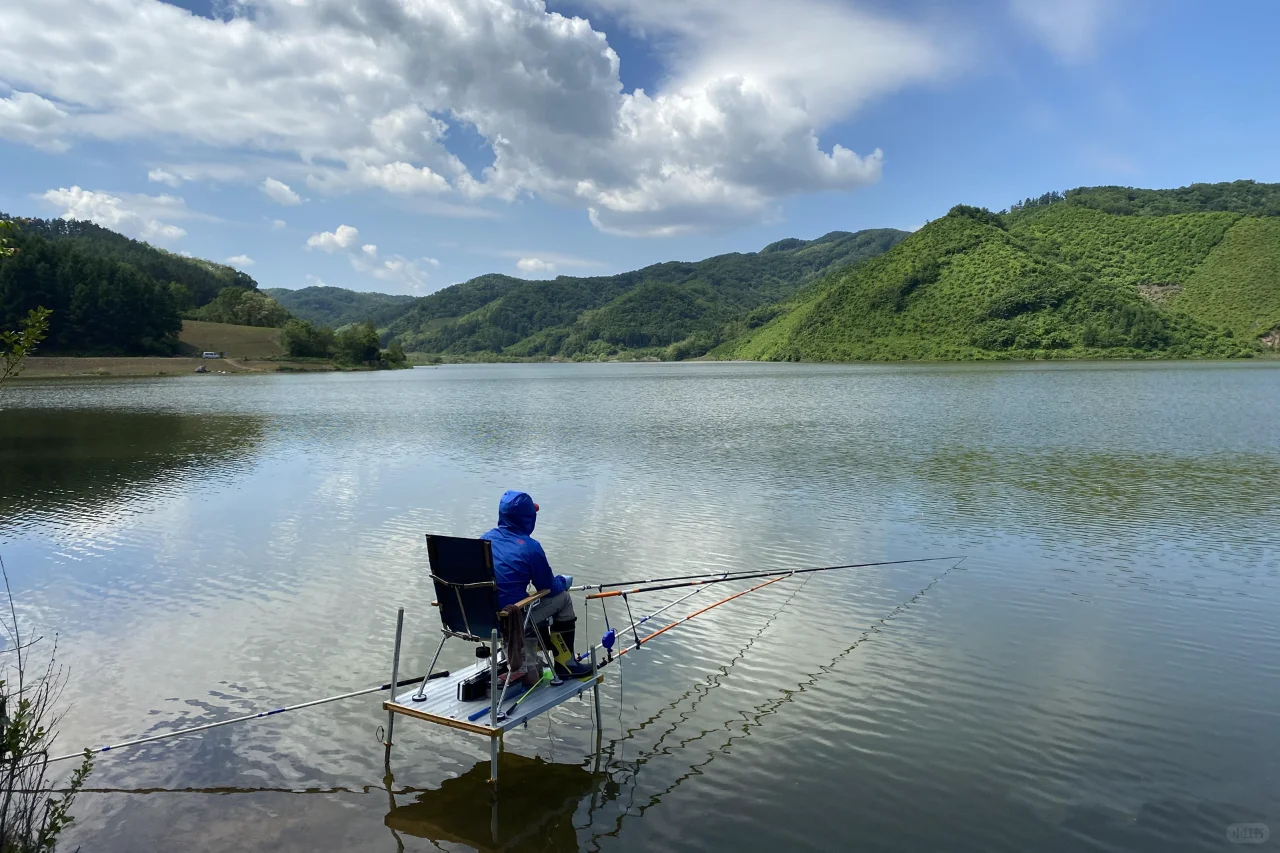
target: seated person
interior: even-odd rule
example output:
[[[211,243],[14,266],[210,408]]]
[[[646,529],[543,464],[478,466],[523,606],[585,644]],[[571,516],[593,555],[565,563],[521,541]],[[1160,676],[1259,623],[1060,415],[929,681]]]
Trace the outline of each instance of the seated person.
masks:
[[[525,492],[509,490],[503,494],[499,504],[498,526],[480,537],[490,541],[500,609],[515,604],[527,597],[529,583],[539,591],[545,590],[550,593],[538,602],[533,612],[533,621],[553,655],[556,673],[562,677],[576,678],[591,674],[591,669],[577,662],[574,651],[576,617],[568,590],[572,579],[553,575],[543,548],[532,536],[539,507]],[[513,682],[525,675],[527,666],[508,674],[507,680]]]

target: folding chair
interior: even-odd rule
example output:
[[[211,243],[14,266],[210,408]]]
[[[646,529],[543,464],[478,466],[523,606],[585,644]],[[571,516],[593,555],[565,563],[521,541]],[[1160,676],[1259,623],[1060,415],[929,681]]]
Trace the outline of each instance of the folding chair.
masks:
[[[497,676],[498,637],[502,634],[501,620],[508,615],[509,609],[499,609],[490,541],[484,540],[427,534],[426,538],[430,569],[441,619],[443,636],[422,683],[413,699],[420,702],[425,698],[424,692],[445,643],[452,637],[480,645],[476,651],[477,657],[494,656],[492,671]],[[524,609],[524,633],[527,638],[533,625],[534,610],[548,591],[538,591],[513,606]],[[539,647],[549,662],[553,659],[543,644],[539,632],[532,630]],[[502,699],[507,691],[504,684]]]

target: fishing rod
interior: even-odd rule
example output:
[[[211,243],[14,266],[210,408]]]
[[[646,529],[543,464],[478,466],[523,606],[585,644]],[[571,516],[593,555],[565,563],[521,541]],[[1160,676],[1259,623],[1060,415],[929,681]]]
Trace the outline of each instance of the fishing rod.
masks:
[[[87,748],[83,751],[50,758],[51,762],[83,757],[87,754],[95,754],[195,733],[219,727],[266,717],[377,692],[390,690],[393,685],[389,682],[382,685],[248,715],[217,722],[205,724],[171,732],[109,745],[93,749]],[[431,680],[448,676],[448,671],[433,673],[428,677],[420,677],[398,681],[394,684],[397,688],[417,684],[426,680]]]
[[[601,643],[577,655],[578,662],[582,662],[591,656],[592,651],[606,649],[612,658],[612,645],[616,637],[616,632],[609,623],[607,607],[602,601],[602,610],[606,626],[606,631]],[[659,608],[651,613],[631,622],[633,634],[639,642],[637,627],[641,625],[686,600],[702,592],[706,589],[705,585],[701,585],[692,591]]]
[[[676,626],[683,624],[702,614],[723,604],[787,578],[799,572],[790,572],[773,578],[760,584],[738,592],[687,615],[641,638],[637,637],[633,645],[624,648],[605,662],[597,666],[601,668],[616,659],[637,648]]]
[[[696,579],[670,578],[639,582],[640,585],[630,589],[613,589],[605,592],[602,587],[614,587],[624,585],[619,583],[598,585],[592,585],[586,588],[603,590],[585,596],[586,601],[650,592],[660,591],[701,585],[780,576],[787,576],[844,569],[919,563],[937,561],[956,560],[961,558],[952,557],[921,558],[796,569],[734,573],[716,576],[706,575],[688,576]]]

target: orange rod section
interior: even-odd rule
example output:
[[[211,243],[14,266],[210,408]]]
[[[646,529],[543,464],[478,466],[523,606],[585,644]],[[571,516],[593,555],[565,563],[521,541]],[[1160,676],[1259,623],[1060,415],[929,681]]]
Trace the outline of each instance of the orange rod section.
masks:
[[[626,648],[620,651],[617,657],[621,657],[629,651],[658,636],[668,630],[692,619],[722,604],[726,603],[746,594],[792,576],[787,574],[769,580],[758,585],[734,594],[690,614],[646,636],[635,645]]]

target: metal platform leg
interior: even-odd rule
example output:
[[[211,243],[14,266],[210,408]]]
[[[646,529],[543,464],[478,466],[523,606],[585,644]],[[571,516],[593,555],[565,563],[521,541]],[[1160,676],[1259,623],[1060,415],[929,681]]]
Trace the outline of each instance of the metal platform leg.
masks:
[[[497,687],[498,672],[497,655],[498,633],[496,628],[491,631],[490,663],[491,671],[490,689],[491,701],[491,710],[490,725],[496,728],[498,711],[499,693]],[[497,733],[491,737],[491,774],[490,783],[493,795],[496,799],[498,775],[498,761],[499,739]]]
[[[392,674],[389,691],[389,701],[394,702],[396,695],[404,618],[404,608],[398,608],[394,645]],[[388,710],[388,719],[384,744],[385,750],[384,761],[387,773],[390,774],[390,760],[393,743],[393,735],[395,716],[394,712]]]
[[[499,747],[499,736],[495,735],[491,737],[491,777],[490,782],[494,797],[496,797],[498,777]]]
[[[596,648],[592,645],[591,650],[592,676],[593,678],[593,692],[596,727],[596,731],[597,751],[599,748],[602,737],[602,720],[600,696],[600,683],[598,679]]]

